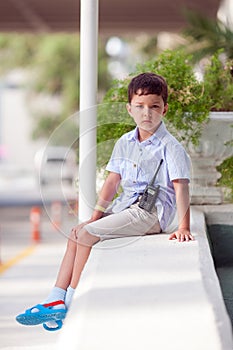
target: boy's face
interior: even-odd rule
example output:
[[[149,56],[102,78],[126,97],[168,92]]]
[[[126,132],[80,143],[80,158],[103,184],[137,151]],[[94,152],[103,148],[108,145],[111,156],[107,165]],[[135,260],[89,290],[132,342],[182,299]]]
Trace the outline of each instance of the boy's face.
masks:
[[[133,118],[139,129],[139,133],[143,134],[145,137],[149,137],[157,130],[161,123],[162,118],[166,113],[168,108],[168,104],[164,105],[164,102],[161,96],[154,94],[142,95],[134,94],[131,101],[131,104],[127,104],[127,108],[128,112]]]

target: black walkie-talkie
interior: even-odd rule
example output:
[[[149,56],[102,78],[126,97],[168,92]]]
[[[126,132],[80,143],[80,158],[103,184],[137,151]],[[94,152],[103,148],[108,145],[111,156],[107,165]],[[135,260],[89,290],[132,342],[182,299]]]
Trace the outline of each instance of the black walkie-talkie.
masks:
[[[152,179],[148,185],[146,187],[139,201],[138,207],[139,206],[141,208],[147,210],[145,211],[151,212],[154,207],[158,194],[160,186],[158,185],[155,186],[153,185],[159,170],[163,162],[163,159],[161,159],[160,163]]]

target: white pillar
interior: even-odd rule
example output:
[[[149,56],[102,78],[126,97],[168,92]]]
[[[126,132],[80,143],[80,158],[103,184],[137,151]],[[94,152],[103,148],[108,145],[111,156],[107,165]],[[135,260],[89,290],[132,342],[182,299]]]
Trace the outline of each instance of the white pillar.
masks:
[[[80,86],[80,124],[79,147],[79,221],[81,222],[90,218],[96,199],[96,126],[97,82],[98,47],[98,0],[80,0]]]
[[[220,2],[220,6],[219,9],[217,13],[217,17],[228,29],[233,30],[233,1],[231,0],[223,0]]]

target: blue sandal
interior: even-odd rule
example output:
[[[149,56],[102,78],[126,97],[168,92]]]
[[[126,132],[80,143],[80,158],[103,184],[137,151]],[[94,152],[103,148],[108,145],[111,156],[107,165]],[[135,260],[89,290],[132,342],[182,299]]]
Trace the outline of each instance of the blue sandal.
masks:
[[[46,304],[38,304],[29,309],[26,310],[25,313],[21,314],[16,317],[16,321],[24,325],[36,325],[50,321],[59,321],[66,317],[67,310],[65,308],[57,309],[53,309],[54,306],[59,305],[65,305],[64,301],[61,300]],[[60,325],[60,321],[57,329],[60,329],[62,325]],[[38,311],[32,312],[33,309],[38,309]]]

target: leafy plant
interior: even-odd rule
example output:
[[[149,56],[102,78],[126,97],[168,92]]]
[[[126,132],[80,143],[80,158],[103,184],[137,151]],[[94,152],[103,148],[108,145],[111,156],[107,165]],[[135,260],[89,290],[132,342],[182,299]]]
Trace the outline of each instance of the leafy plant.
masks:
[[[217,170],[221,173],[221,177],[218,181],[218,185],[221,186],[225,186],[230,189],[229,199],[232,203],[233,201],[233,180],[232,182],[233,176],[233,157],[230,157],[226,159],[217,167]]]
[[[218,20],[209,18],[202,14],[196,11],[191,11],[187,10],[183,13],[188,23],[187,27],[184,31],[184,35],[189,39],[188,51],[192,53],[195,61],[199,61],[201,58],[211,56],[221,48],[229,59],[233,59],[233,31],[225,25]]]
[[[165,122],[170,130],[182,141],[190,142],[197,144],[201,131],[203,122],[206,121],[209,113],[210,103],[209,97],[205,94],[204,85],[196,79],[191,62],[192,57],[179,50],[166,50],[155,59],[148,61],[143,64],[139,64],[134,72],[128,77],[120,81],[115,80],[111,89],[105,94],[104,101],[109,107],[107,113],[102,113],[99,117],[100,125],[104,124],[104,121],[110,119],[113,123],[116,113],[116,106],[120,103],[127,104],[127,90],[128,84],[132,77],[140,73],[148,71],[157,73],[164,76],[168,84],[169,94],[168,103],[169,107],[168,112],[165,118]],[[113,135],[117,138],[133,127],[132,120],[127,114],[126,109],[121,116],[122,125],[116,125],[111,127],[111,131],[102,126],[99,130],[98,133],[99,140]]]
[[[198,12],[190,11],[186,11],[185,16],[188,22],[188,25],[184,32],[184,34],[188,40],[187,50],[193,54],[193,61],[197,62],[204,58],[208,58],[212,55],[204,76],[205,94],[208,94],[211,100],[210,110],[215,111],[233,111],[233,31],[228,27],[216,19],[211,19]],[[233,201],[233,190],[232,186],[233,170],[233,157],[230,157],[217,167],[217,169],[222,175],[217,184],[228,187],[231,191],[230,200]],[[223,65],[222,58],[224,57],[226,61]]]
[[[211,105],[210,109],[213,111],[233,111],[233,60],[228,59],[224,64],[221,56],[222,50],[220,50],[211,57],[210,62],[206,67],[204,77],[204,81],[205,91],[209,96],[211,100]]]

